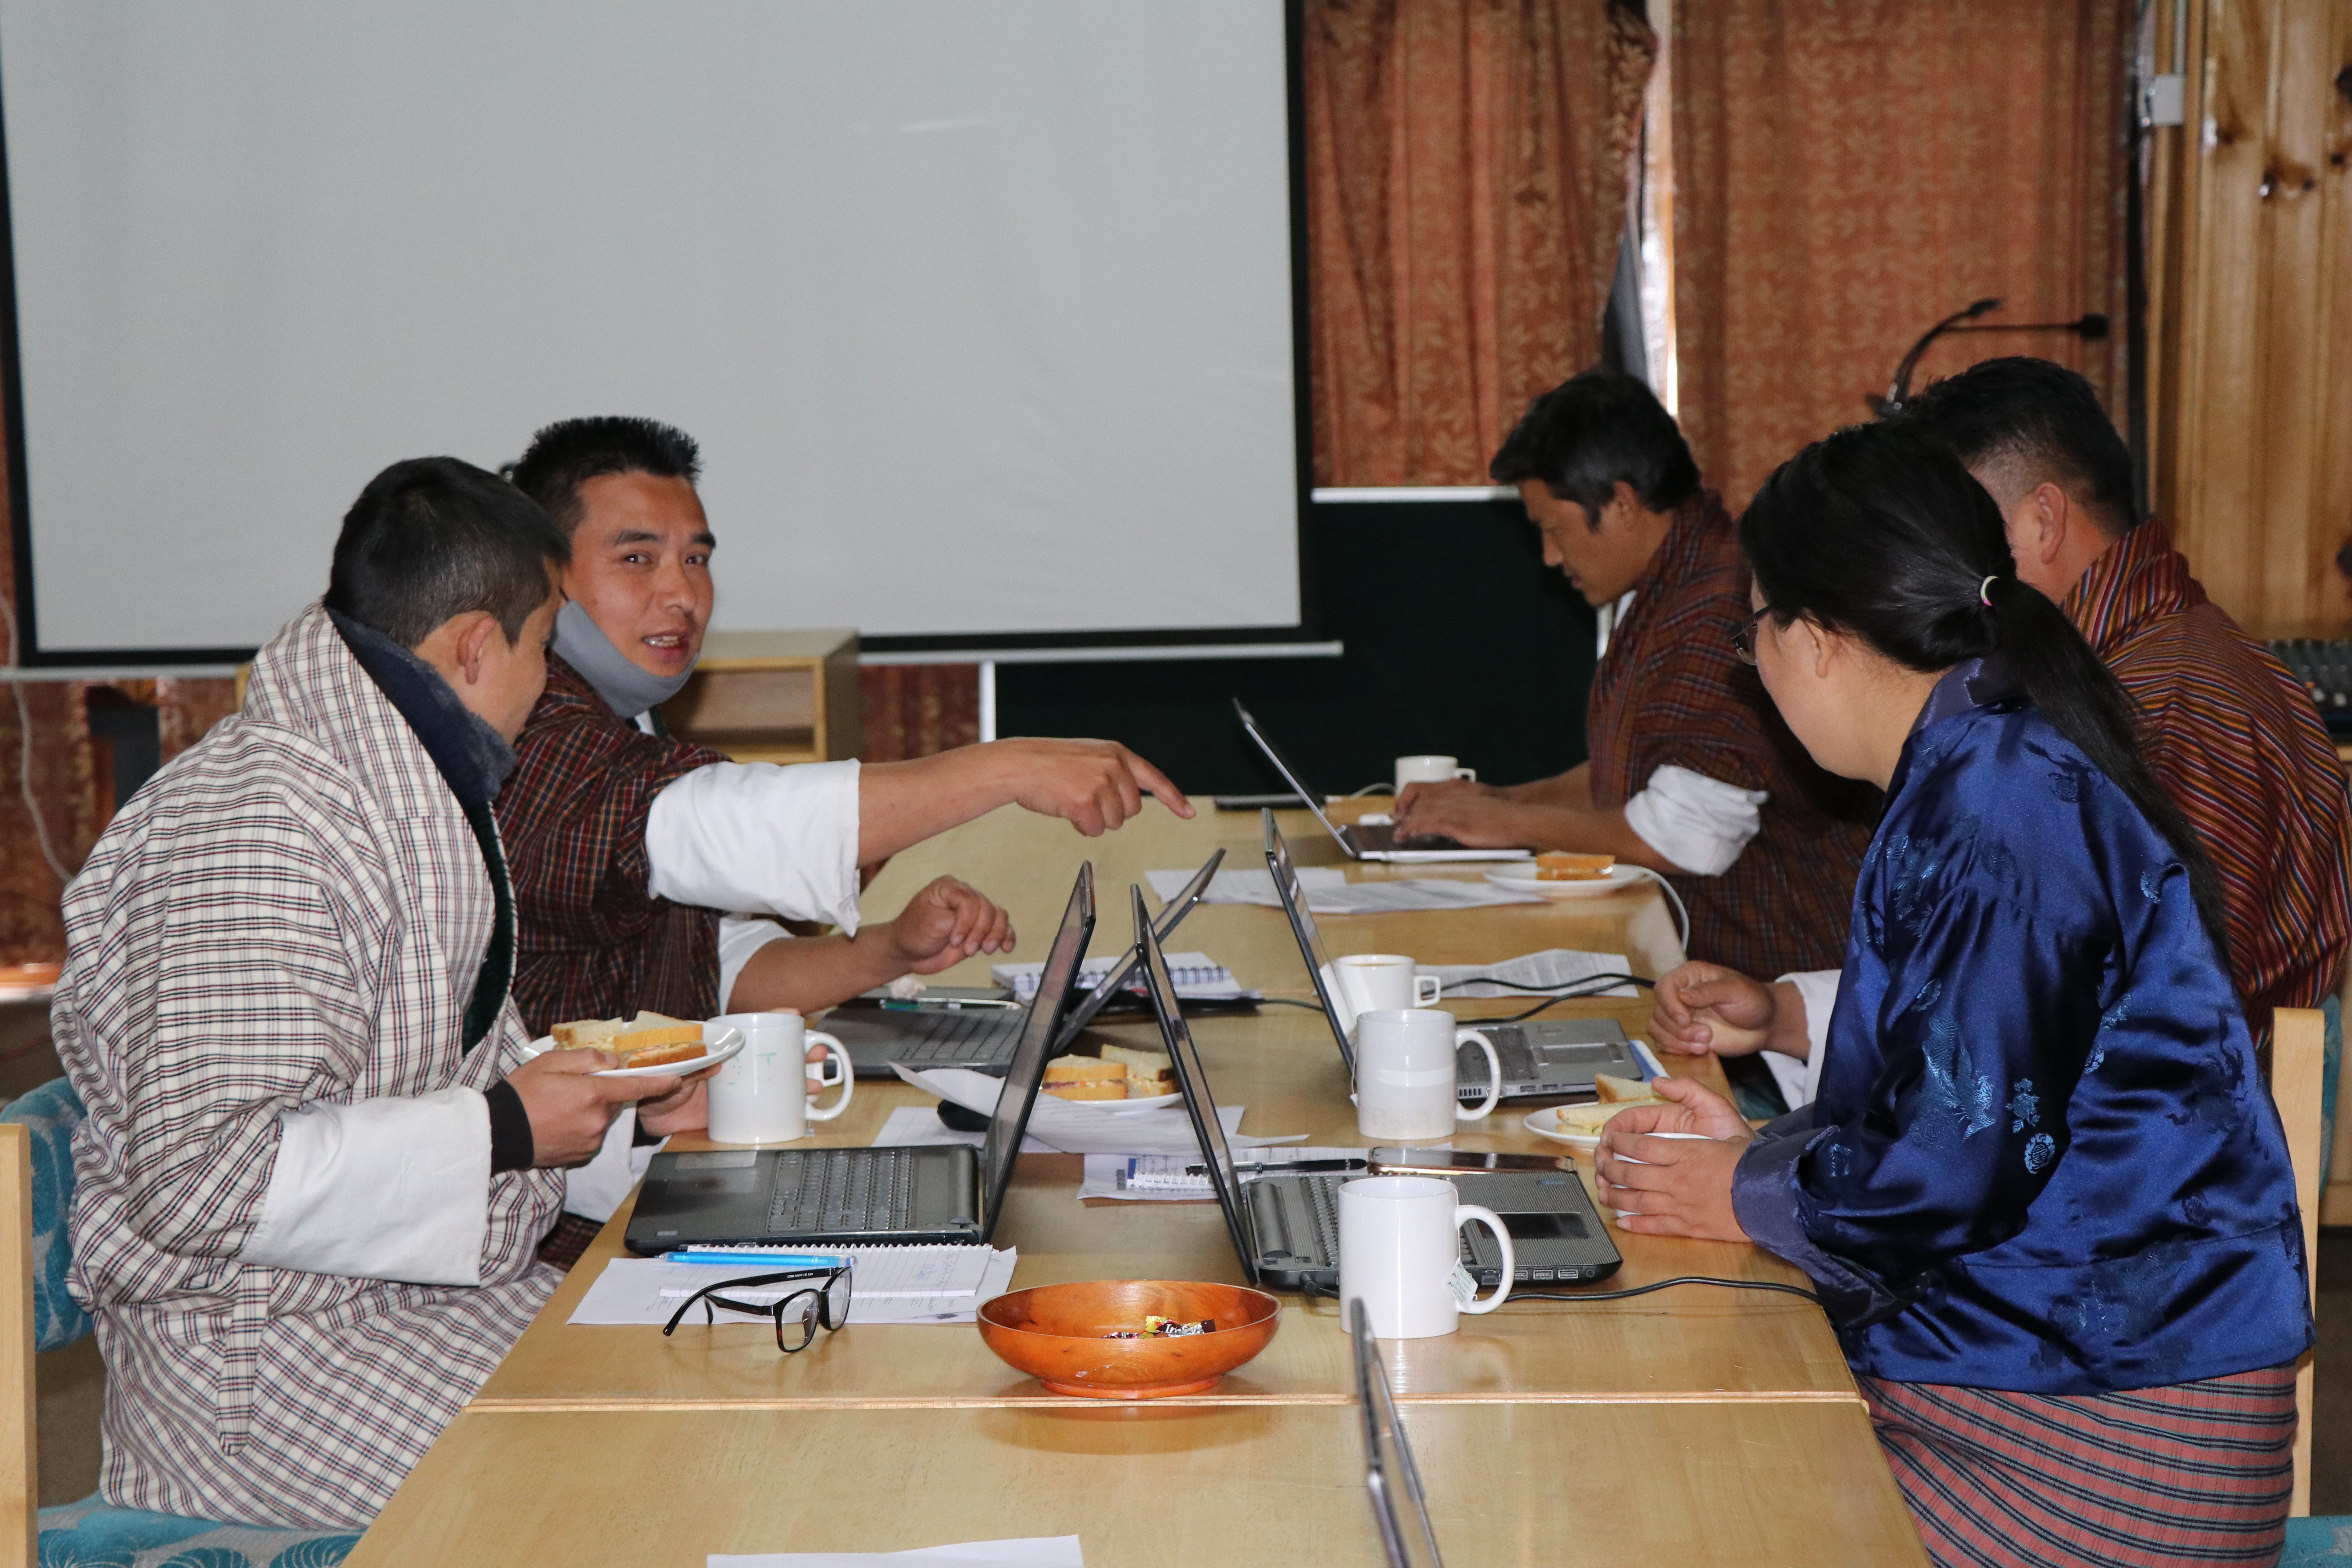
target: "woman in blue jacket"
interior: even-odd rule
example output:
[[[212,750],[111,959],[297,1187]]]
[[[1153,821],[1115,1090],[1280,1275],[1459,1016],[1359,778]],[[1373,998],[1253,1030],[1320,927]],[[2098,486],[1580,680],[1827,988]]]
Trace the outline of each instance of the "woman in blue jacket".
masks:
[[[1821,1289],[1932,1557],[1948,1563],[2272,1562],[2283,1535],[2294,1431],[2293,1363],[2313,1341],[2299,1217],[2284,1142],[2230,983],[2216,879],[2188,826],[2139,758],[2126,697],[2055,604],[2017,579],[1997,505],[1950,456],[1896,424],[1843,430],[1784,464],[1757,496],[1740,524],[1758,612],[1738,639],[1795,734],[1825,769],[1881,785],[1888,800],[1861,873],[1818,1100],[1755,1135],[1727,1103],[1693,1083],[1671,1082],[1675,1107],[1613,1119],[1597,1167],[1630,1230],[1754,1241],[1805,1269]],[[1652,1139],[1648,1131],[1701,1131],[1712,1143]]]

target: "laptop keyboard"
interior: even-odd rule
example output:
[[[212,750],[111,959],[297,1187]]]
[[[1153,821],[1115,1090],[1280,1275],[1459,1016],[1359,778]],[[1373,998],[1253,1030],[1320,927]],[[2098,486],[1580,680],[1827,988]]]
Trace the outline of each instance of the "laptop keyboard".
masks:
[[[951,1012],[934,1015],[925,1019],[919,1031],[892,1047],[891,1058],[914,1066],[970,1058],[980,1046],[999,1044],[998,1039],[984,1037],[1006,1037],[1002,1020],[1004,1015],[992,1010],[986,1012]]]
[[[777,1188],[769,1215],[769,1231],[776,1235],[819,1231],[885,1231],[911,1229],[917,1152],[908,1149],[798,1151],[778,1157]]]

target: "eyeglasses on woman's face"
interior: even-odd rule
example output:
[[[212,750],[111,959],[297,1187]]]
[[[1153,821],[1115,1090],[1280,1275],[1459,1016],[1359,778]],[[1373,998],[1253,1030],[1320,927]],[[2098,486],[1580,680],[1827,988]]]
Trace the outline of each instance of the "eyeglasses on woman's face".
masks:
[[[1753,667],[1758,663],[1756,640],[1758,632],[1765,617],[1771,613],[1769,605],[1757,610],[1732,634],[1731,644],[1736,656],[1743,664]]]
[[[845,1267],[827,1269],[803,1269],[719,1280],[682,1300],[663,1331],[671,1336],[688,1310],[698,1301],[704,1305],[707,1324],[715,1323],[715,1308],[773,1319],[779,1350],[788,1354],[806,1349],[820,1328],[832,1332],[845,1324],[851,1299],[850,1269]],[[772,1301],[752,1301],[732,1299],[719,1292],[765,1290],[761,1288],[801,1279],[822,1280],[822,1284],[780,1295]]]

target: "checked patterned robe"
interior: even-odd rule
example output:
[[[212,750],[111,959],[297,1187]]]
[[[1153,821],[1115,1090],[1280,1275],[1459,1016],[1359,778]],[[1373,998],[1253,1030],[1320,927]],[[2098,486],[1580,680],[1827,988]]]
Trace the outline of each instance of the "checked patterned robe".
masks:
[[[462,1043],[465,1015],[493,934],[495,897],[485,856],[462,807],[413,730],[314,605],[258,654],[244,708],[163,770],[116,818],[66,897],[68,956],[53,1010],[57,1048],[89,1113],[75,1137],[74,1293],[91,1309],[108,1372],[102,1495],[118,1505],[237,1522],[314,1526],[364,1525],[519,1336],[559,1278],[533,1259],[563,1195],[561,1174],[535,1170],[490,1175],[477,1285],[438,1286],[294,1271],[240,1262],[272,1176],[284,1109],[490,1087],[520,1062],[526,1037],[510,999],[470,1052]]]

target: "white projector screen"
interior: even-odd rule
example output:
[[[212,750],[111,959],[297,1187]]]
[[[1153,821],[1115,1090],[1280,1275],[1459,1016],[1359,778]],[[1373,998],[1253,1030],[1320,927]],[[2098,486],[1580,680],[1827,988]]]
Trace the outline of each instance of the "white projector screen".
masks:
[[[702,442],[722,628],[851,625],[872,636],[1288,627],[1299,619],[1287,84],[1282,0],[485,0],[369,6],[280,0],[0,0],[0,60],[34,613],[40,657],[253,647],[320,591],[341,514],[387,461],[448,452],[491,468],[518,455],[537,426],[569,416],[629,412],[672,421]]]

